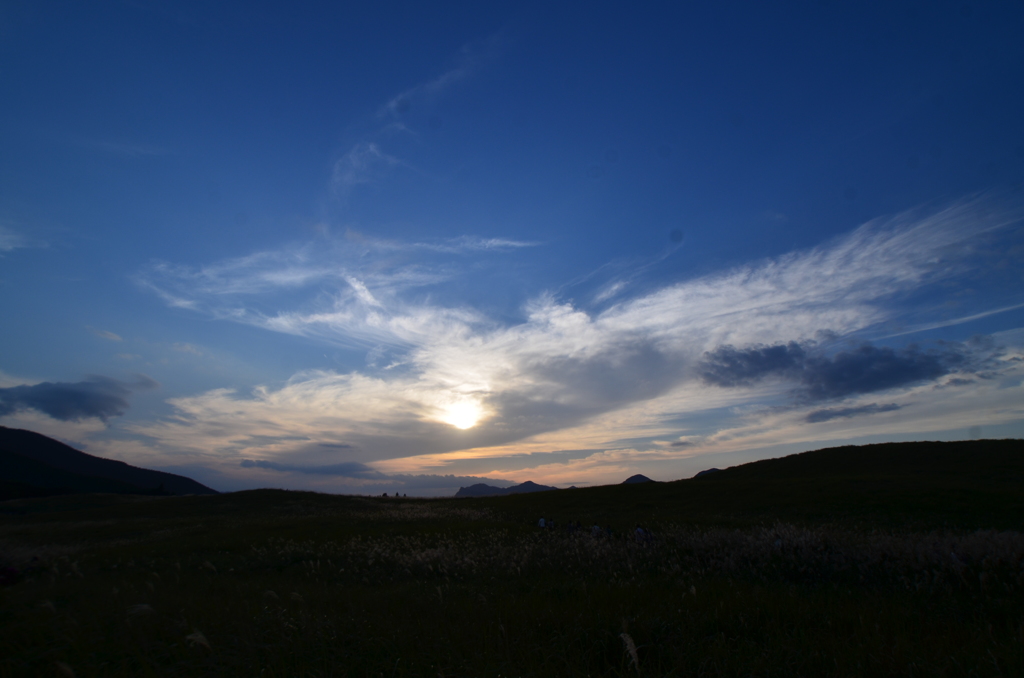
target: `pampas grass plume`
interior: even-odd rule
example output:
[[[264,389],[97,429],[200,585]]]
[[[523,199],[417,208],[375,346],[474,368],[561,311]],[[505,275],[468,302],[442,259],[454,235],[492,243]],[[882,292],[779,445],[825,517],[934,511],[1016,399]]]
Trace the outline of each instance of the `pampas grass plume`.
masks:
[[[620,637],[623,641],[632,663],[639,674],[639,663],[636,646],[633,640],[629,634],[624,632],[620,634]]]
[[[208,650],[212,649],[209,643],[202,632],[195,628],[192,633],[186,636],[186,639],[192,647],[199,645],[204,647]]]

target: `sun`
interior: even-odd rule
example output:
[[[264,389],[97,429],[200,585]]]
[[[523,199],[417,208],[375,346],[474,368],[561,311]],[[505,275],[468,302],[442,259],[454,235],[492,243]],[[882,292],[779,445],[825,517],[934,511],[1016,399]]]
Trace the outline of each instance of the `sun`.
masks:
[[[468,429],[474,426],[479,422],[483,415],[483,410],[477,402],[470,400],[463,400],[446,406],[440,419],[443,422],[463,430]]]

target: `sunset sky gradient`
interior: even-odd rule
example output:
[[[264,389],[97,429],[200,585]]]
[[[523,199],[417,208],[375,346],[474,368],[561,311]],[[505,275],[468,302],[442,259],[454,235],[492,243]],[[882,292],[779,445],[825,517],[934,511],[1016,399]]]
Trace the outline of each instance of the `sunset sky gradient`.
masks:
[[[42,432],[100,456],[187,475],[218,490],[277,487],[366,494],[446,495],[472,483],[582,485],[618,482],[637,472],[663,481],[759,458],[847,443],[1024,435],[1024,3],[669,3],[648,5],[507,3],[423,4],[127,2],[73,4],[15,0],[0,14],[0,424]]]

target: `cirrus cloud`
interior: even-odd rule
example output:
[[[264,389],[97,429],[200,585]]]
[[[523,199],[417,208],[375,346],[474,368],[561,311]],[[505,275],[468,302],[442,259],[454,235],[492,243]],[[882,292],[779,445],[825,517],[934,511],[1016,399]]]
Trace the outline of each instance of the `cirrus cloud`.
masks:
[[[850,419],[892,414],[894,406],[856,401],[859,396],[885,391],[903,409],[895,393],[921,393],[921,386],[942,381],[957,398],[967,374],[1015,369],[992,345],[881,346],[856,338],[921,307],[920,296],[983,270],[977,255],[981,244],[1012,236],[1021,211],[984,196],[928,212],[915,211],[868,223],[847,235],[814,248],[637,293],[596,311],[547,293],[524,303],[520,322],[500,322],[467,305],[444,303],[426,292],[465,274],[460,258],[510,255],[528,242],[465,239],[438,243],[402,243],[351,236],[331,244],[256,254],[195,269],[160,264],[140,274],[140,280],[170,302],[226,320],[346,346],[371,348],[367,369],[341,373],[321,369],[297,374],[281,389],[259,388],[249,393],[220,390],[171,400],[177,415],[162,422],[135,425],[135,431],[173,449],[219,450],[236,464],[243,458],[265,463],[317,467],[356,463],[390,471],[439,468],[462,459],[505,458],[570,449],[593,448],[588,464],[611,463],[610,449],[632,450],[632,458],[661,464],[739,438],[754,440],[737,422],[776,416],[744,414],[744,408],[789,398],[787,426],[835,427]],[[723,423],[680,448],[655,443],[685,433],[679,421],[692,412],[710,412]],[[289,434],[353,445],[340,459],[285,439]],[[461,432],[444,423],[457,406],[481,412],[479,425]],[[837,401],[836,407],[807,411],[808,404]],[[491,468],[499,476],[513,466]]]

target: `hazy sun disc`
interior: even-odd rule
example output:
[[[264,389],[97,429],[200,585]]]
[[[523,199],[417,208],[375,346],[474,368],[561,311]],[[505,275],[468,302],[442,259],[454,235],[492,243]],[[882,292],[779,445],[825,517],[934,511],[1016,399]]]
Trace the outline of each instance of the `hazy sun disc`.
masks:
[[[482,408],[476,402],[470,401],[462,401],[446,406],[441,421],[463,430],[473,427],[479,422],[483,414]]]

